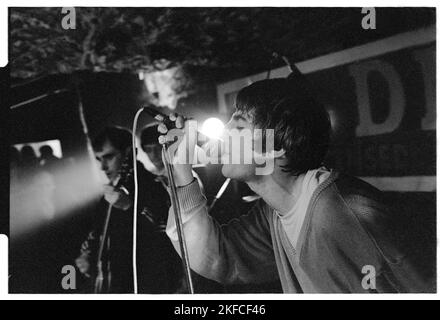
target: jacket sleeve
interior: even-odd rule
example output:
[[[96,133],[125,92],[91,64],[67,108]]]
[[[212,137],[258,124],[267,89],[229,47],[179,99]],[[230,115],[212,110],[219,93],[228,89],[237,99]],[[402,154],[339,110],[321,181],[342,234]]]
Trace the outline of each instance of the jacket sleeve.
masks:
[[[201,275],[226,285],[233,284],[255,284],[268,282],[278,279],[276,264],[273,251],[268,220],[264,214],[262,204],[259,203],[245,215],[231,221],[225,225],[219,225],[213,218],[208,215],[206,204],[206,199],[200,190],[198,183],[195,179],[191,184],[184,187],[178,188],[178,192],[186,241],[191,268]],[[180,250],[174,216],[173,209],[171,206],[169,213],[167,228],[167,233],[179,255]]]

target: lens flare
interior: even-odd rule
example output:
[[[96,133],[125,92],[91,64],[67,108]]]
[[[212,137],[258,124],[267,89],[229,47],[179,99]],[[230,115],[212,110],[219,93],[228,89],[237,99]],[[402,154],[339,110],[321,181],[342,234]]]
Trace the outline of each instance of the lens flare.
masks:
[[[214,117],[208,119],[203,123],[202,127],[201,132],[210,138],[217,139],[221,137],[223,133],[224,129],[224,125],[222,121],[219,119]]]

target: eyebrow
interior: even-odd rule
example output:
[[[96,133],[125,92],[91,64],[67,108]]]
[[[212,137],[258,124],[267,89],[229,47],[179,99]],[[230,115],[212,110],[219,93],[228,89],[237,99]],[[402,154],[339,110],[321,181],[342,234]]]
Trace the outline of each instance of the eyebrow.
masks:
[[[100,158],[108,158],[113,156],[118,152],[112,152],[104,154],[100,157],[96,156],[95,157],[98,161],[99,159]]]
[[[233,117],[234,120],[237,121],[241,120],[246,121],[248,120],[242,115],[240,114],[234,114]]]

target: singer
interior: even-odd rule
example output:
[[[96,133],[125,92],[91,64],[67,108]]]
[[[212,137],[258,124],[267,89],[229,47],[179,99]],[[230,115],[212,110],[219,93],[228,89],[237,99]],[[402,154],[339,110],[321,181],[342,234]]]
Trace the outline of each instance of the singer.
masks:
[[[225,176],[245,182],[261,198],[251,211],[225,225],[218,225],[207,213],[206,199],[191,173],[191,165],[182,163],[174,164],[174,173],[178,190],[189,257],[192,269],[204,276],[224,284],[256,284],[280,280],[284,293],[364,293],[387,292],[428,292],[432,290],[411,264],[399,246],[399,237],[387,217],[390,211],[381,192],[365,182],[325,167],[323,161],[329,145],[331,128],[328,115],[323,106],[316,102],[306,85],[302,75],[298,74],[294,78],[265,80],[253,83],[239,92],[236,101],[236,110],[226,128],[240,130],[273,129],[275,138],[274,169],[269,175],[256,175],[257,164],[224,164],[221,171]],[[193,152],[195,137],[185,136],[186,140],[177,146],[175,154]],[[178,252],[179,248],[173,214],[169,214],[167,233]],[[158,139],[162,143],[172,143],[166,126],[163,122],[158,129],[163,135]],[[183,117],[171,115],[169,119],[175,121],[175,125],[188,135]]]

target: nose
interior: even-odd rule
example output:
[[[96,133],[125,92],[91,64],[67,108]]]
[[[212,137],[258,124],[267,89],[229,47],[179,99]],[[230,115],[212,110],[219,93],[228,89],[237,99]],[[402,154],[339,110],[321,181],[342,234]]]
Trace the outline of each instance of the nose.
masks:
[[[231,130],[234,126],[234,120],[232,119],[230,119],[228,123],[225,125],[224,130],[224,131]]]
[[[108,169],[108,165],[106,161],[104,160],[100,162],[101,170],[103,171],[107,171]]]
[[[234,129],[236,124],[234,120],[234,119],[231,118],[227,124],[225,126],[222,135],[221,139],[223,140],[223,144],[222,146],[224,149],[224,144],[227,142],[230,136],[230,130]]]

